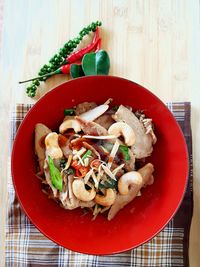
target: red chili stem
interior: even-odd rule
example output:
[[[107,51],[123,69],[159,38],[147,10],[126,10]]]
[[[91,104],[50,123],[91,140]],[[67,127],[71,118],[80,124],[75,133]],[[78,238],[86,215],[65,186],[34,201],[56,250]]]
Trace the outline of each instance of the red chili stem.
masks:
[[[45,74],[46,75],[43,75],[33,78],[27,80],[21,81],[18,83],[20,84],[32,81],[42,78],[50,77],[51,76],[57,74],[61,74],[60,69],[59,67],[59,69],[53,72]]]

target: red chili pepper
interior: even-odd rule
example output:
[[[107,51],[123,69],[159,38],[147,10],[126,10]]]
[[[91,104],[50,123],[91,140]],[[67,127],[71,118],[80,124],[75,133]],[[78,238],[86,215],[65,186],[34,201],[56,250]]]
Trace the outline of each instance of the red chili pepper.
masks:
[[[76,159],[75,161],[73,161],[71,165],[76,171],[76,176],[81,178],[85,176],[89,169],[89,167],[82,166]]]
[[[66,65],[61,66],[59,70],[60,72],[60,73],[64,74],[68,74],[70,71],[70,64],[66,64]]]
[[[97,44],[95,52],[96,54],[101,48],[101,38],[100,38]]]
[[[89,169],[90,168],[82,166],[78,169],[76,169],[76,176],[80,178],[84,177],[87,173]]]
[[[78,60],[82,59],[82,58],[84,55],[93,51],[97,45],[100,39],[98,35],[99,35],[99,31],[97,26],[97,29],[96,29],[94,37],[92,42],[85,47],[81,49],[70,54],[66,59],[67,63],[73,63],[77,61]]]
[[[97,40],[98,38],[99,40],[99,27],[96,27],[96,29],[92,43],[96,42]]]
[[[70,67],[72,63],[75,63],[81,65],[81,62],[77,62],[78,61],[82,59],[84,55],[91,52],[95,49],[95,52],[99,51],[101,44],[101,40],[99,37],[99,27],[97,27],[95,33],[94,37],[91,43],[89,44],[85,47],[79,50],[72,53],[68,56],[66,60],[68,64],[61,66],[60,68],[53,72],[31,79],[24,81],[18,82],[21,83],[22,83],[35,80],[39,78],[44,78],[49,77],[56,74],[69,74],[70,72]]]
[[[76,169],[76,170],[80,168],[81,166],[78,162],[77,160],[76,160],[72,162],[71,166],[75,169]]]
[[[60,69],[59,69],[61,74],[69,74],[70,72],[70,70],[71,64],[67,64],[62,66],[61,65]],[[76,62],[77,65],[81,65],[81,62]]]

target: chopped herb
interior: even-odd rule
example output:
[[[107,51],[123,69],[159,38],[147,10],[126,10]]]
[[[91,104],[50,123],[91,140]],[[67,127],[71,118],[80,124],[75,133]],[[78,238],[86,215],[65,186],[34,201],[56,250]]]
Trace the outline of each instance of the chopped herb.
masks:
[[[51,181],[53,186],[60,191],[62,191],[63,184],[62,183],[62,177],[60,172],[55,166],[53,160],[49,155],[48,157],[48,164],[50,173]]]
[[[75,110],[73,109],[65,109],[64,111],[64,115],[67,116],[71,116],[75,114]]]
[[[120,145],[119,148],[120,151],[123,155],[124,160],[126,161],[130,160],[130,157],[128,147],[124,145]]]
[[[84,160],[90,156],[92,155],[92,151],[91,150],[87,150],[87,152],[83,155],[82,160]]]

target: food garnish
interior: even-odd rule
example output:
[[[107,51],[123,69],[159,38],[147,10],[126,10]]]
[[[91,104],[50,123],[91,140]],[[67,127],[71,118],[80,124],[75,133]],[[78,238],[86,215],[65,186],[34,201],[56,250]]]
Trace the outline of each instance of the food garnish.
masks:
[[[52,159],[49,155],[48,157],[48,164],[50,173],[51,181],[53,186],[60,191],[62,191],[62,177],[60,171],[56,168]]]

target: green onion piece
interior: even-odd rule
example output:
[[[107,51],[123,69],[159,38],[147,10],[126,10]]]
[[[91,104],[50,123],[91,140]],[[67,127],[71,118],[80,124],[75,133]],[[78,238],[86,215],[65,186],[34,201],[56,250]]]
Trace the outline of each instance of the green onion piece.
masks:
[[[66,116],[70,116],[75,114],[75,110],[73,109],[65,109],[64,112],[65,117]]]
[[[83,155],[82,160],[86,159],[87,158],[92,155],[92,151],[91,150],[87,150],[87,152]]]
[[[48,157],[48,162],[50,174],[51,180],[53,186],[60,191],[62,191],[62,177],[60,171],[56,168],[52,159],[49,155]]]
[[[124,145],[120,145],[119,148],[120,152],[123,154],[124,160],[128,161],[129,159],[130,161],[130,155],[129,154],[128,147]]]

